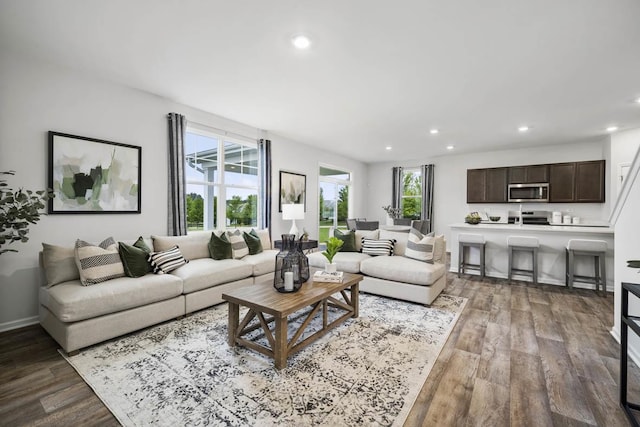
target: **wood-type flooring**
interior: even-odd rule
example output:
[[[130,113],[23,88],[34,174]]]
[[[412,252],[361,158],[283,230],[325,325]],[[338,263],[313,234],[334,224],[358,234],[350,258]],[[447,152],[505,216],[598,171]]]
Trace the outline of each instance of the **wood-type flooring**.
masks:
[[[630,425],[618,404],[619,346],[609,333],[613,323],[613,293],[602,296],[593,291],[524,283],[487,278],[483,281],[469,275],[458,278],[449,272],[446,293],[468,298],[467,305],[423,387],[406,421],[405,426],[623,426]],[[0,334],[0,426],[106,426],[119,425],[116,420],[75,371],[57,352],[58,346],[38,324]],[[630,363],[630,400],[640,403],[640,370]]]

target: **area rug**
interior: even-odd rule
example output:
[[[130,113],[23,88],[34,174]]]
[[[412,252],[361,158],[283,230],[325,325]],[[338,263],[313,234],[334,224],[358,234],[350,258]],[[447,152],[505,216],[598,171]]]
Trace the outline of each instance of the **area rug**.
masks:
[[[287,368],[279,371],[274,368],[273,360],[254,351],[240,347],[230,348],[227,343],[227,305],[223,304],[191,315],[181,320],[169,322],[83,350],[80,354],[66,358],[121,423],[129,426],[402,426],[420,390],[466,303],[465,298],[441,294],[430,307],[366,294],[360,294],[360,318],[348,320],[317,341],[291,356]]]

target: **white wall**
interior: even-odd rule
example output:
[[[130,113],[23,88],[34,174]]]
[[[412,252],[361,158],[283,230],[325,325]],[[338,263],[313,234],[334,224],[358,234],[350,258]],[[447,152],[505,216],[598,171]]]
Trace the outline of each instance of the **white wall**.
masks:
[[[14,186],[41,190],[47,185],[47,131],[51,130],[142,146],[142,213],[119,215],[47,215],[30,230],[28,244],[12,244],[19,252],[0,255],[0,330],[23,326],[36,320],[38,308],[38,287],[41,279],[38,264],[38,255],[42,241],[71,247],[78,237],[95,243],[111,235],[117,240],[167,233],[167,112],[184,113],[189,120],[252,137],[260,135],[257,129],[170,101],[163,98],[42,62],[37,62],[0,49],[0,171],[15,170],[17,174],[10,181]],[[365,177],[365,166],[360,163],[273,136],[273,171],[274,197],[277,193],[279,168],[306,173],[309,209],[317,212],[317,180],[318,162],[335,164],[353,170],[356,181]],[[276,198],[274,204],[274,237],[289,229],[283,229]],[[303,222],[313,237],[317,221],[314,212]],[[361,210],[362,200],[356,199],[356,206]]]
[[[634,158],[635,154],[640,146],[640,129],[633,129],[628,131],[618,132],[611,135],[611,166],[609,169],[612,184],[612,197],[614,201],[621,188],[621,182],[619,172],[619,166],[622,164],[630,164]]]
[[[517,210],[517,204],[466,204],[466,169],[565,162],[604,159],[608,158],[608,140],[604,139],[602,141],[529,148],[443,156],[430,158],[423,158],[404,162],[382,163],[370,165],[368,176],[369,193],[366,216],[371,219],[385,221],[385,214],[381,207],[391,203],[391,167],[396,166],[412,167],[431,163],[435,164],[434,173],[434,230],[440,234],[445,234],[449,246],[449,224],[462,222],[466,214],[471,211]],[[526,204],[527,209],[571,211],[573,215],[579,216],[587,220],[607,220],[609,213],[609,195],[606,203],[568,204],[550,203]],[[607,173],[607,195],[611,194],[609,190],[609,177]]]

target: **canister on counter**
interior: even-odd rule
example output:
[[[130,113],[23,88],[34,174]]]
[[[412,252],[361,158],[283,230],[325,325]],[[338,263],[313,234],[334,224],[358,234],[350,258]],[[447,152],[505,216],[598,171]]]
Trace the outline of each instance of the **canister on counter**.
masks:
[[[572,223],[572,219],[571,215],[565,215],[564,214],[562,223],[565,224],[570,224]]]

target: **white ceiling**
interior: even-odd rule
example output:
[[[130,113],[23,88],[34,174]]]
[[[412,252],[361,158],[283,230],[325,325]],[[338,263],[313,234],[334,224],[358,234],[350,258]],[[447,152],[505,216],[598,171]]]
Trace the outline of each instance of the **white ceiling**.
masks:
[[[367,162],[426,158],[447,153],[445,146],[452,143],[457,153],[601,139],[607,126],[617,124],[621,130],[640,127],[640,105],[634,102],[640,95],[640,0],[389,0],[324,0],[220,1],[206,0],[0,0],[0,44],[11,49],[85,71],[308,144],[316,145]],[[292,35],[301,31],[310,35],[313,45],[308,51],[296,51],[289,42]],[[528,134],[519,134],[516,128],[525,123],[533,128]],[[438,136],[429,135],[433,126],[442,130]]]

